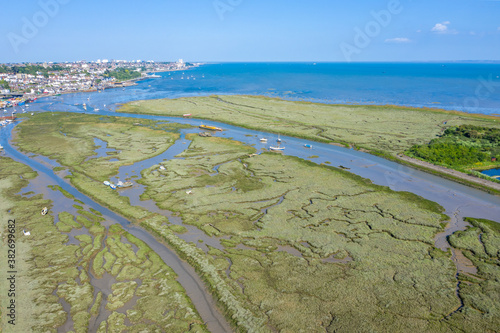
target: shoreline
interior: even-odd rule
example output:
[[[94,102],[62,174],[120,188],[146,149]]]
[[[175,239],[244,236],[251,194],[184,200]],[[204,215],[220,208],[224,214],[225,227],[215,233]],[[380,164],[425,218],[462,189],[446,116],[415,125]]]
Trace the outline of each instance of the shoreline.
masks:
[[[128,87],[137,85],[137,81],[147,80],[151,78],[147,76],[143,76],[122,81],[116,81],[116,83],[121,83],[122,85],[113,86],[105,87],[103,90],[111,89]],[[89,92],[90,93],[100,91],[96,88],[92,89],[73,91],[69,91],[59,92],[55,94],[35,95],[36,99],[47,97],[52,97],[60,95],[65,95],[75,93],[85,93]],[[186,67],[188,68],[170,70],[154,71],[148,71],[145,73],[158,73],[173,72],[185,70],[189,70],[193,68],[200,67],[198,66]],[[11,92],[14,94],[17,92]]]

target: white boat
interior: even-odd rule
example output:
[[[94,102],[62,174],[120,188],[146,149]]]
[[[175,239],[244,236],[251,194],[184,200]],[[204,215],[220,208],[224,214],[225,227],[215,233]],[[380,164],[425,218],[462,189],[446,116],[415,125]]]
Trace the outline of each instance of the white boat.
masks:
[[[117,187],[123,188],[127,187],[131,187],[133,184],[132,182],[128,181],[124,182],[118,181],[117,183]]]
[[[163,171],[164,170],[166,170],[166,168],[162,165],[158,168]]]
[[[280,135],[278,133],[278,139],[276,141],[279,143],[283,141],[280,139]]]
[[[0,149],[3,149],[4,148],[1,144],[0,147]]]
[[[278,147],[280,146],[276,147],[270,146],[269,149],[271,151],[284,151],[285,149],[285,147]]]
[[[48,208],[46,207],[44,207],[41,212],[41,215],[46,215],[48,212]]]
[[[266,138],[262,138],[261,137],[260,142],[265,142],[263,143],[267,142],[267,139]]]
[[[30,235],[30,231],[25,231],[23,228],[23,233],[25,236],[29,236]]]
[[[108,181],[104,181],[103,183],[104,185],[109,186],[111,183]]]
[[[95,108],[94,111],[96,112],[100,110],[99,108]]]

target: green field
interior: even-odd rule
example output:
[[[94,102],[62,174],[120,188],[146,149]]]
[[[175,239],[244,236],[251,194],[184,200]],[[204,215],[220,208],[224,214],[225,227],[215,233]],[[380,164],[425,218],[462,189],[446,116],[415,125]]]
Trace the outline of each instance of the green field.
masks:
[[[100,119],[77,115],[85,131],[73,125],[72,115],[36,116],[20,125],[16,140],[22,149],[54,157],[72,171],[71,182],[82,192],[143,226],[172,247],[195,268],[217,298],[229,321],[241,332],[351,332],[355,331],[426,332],[488,332],[500,327],[499,299],[495,298],[500,285],[497,273],[498,255],[488,251],[489,259],[483,256],[473,262],[479,272],[474,276],[458,276],[449,251],[444,252],[434,247],[434,236],[443,230],[447,220],[440,206],[410,193],[392,191],[346,171],[279,154],[265,153],[254,157],[255,149],[229,139],[188,136],[192,141],[188,148],[175,159],[162,162],[163,170],[158,165],[142,171],[141,183],[147,187],[142,199],[154,199],[159,207],[176,212],[186,224],[196,225],[207,234],[221,237],[222,249],[210,248],[207,253],[177,236],[185,228],[170,225],[166,217],[130,205],[127,199],[103,186],[101,174],[112,175],[117,169],[105,170],[99,159],[90,160],[92,173],[81,167],[81,160],[93,153],[92,138],[112,130],[114,136],[128,138],[130,148],[112,143],[104,134],[99,137],[120,152],[112,156],[123,163],[147,158],[155,154],[141,155],[135,151],[139,139],[145,149],[175,135],[176,128],[167,133],[152,122],[145,126],[133,126],[132,120],[111,118],[110,129]],[[76,135],[91,143],[78,157],[67,158],[73,150],[44,144],[44,140],[56,138],[62,147],[68,147]],[[112,298],[110,309],[129,299],[133,284],[116,285],[117,298]],[[463,243],[452,241],[452,245],[473,257],[478,246],[467,233]],[[114,268],[107,265],[111,250],[96,253],[98,274]],[[477,240],[494,249],[497,239],[486,229],[488,240]],[[91,250],[94,242],[84,236],[81,241]],[[59,226],[62,233],[72,227],[72,222]],[[33,130],[43,124],[44,132]],[[127,129],[137,130],[127,137]],[[52,126],[49,117],[54,117],[56,125]],[[63,128],[66,136],[56,134]],[[277,103],[292,103],[270,100]]]

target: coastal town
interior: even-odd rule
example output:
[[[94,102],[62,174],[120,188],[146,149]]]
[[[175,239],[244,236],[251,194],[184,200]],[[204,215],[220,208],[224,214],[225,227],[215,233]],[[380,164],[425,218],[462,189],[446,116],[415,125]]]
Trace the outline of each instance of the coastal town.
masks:
[[[200,65],[195,63],[187,63],[180,59],[175,62],[162,62],[133,60],[135,61],[99,59],[95,61],[82,61],[58,63],[53,62],[35,63],[0,64],[0,108],[7,108],[35,100],[39,97],[86,91],[98,91],[113,88],[134,85],[135,81],[152,77],[152,73],[170,71],[183,70]]]

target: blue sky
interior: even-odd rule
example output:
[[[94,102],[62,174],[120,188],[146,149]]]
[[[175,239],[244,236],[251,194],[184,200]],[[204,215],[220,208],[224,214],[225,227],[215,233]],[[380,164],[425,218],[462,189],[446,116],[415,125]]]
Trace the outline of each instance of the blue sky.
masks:
[[[122,1],[108,0],[23,0],[19,1],[3,1],[0,23],[0,62],[66,61],[108,59],[175,60],[179,58],[190,61],[378,61],[500,60],[500,0],[374,0],[370,1],[320,0],[310,1],[286,0],[190,0],[178,1],[164,0]]]

